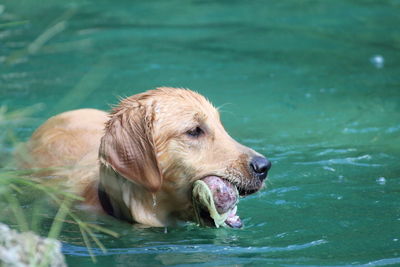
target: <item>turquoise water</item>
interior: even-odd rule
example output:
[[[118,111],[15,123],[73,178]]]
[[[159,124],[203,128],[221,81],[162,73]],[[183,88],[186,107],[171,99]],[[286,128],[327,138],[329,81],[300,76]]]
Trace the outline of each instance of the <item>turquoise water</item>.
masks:
[[[371,266],[400,265],[400,2],[396,0],[276,1],[104,1],[47,1],[7,0],[0,3],[0,104],[13,111],[34,105],[36,111],[28,120],[7,122],[1,126],[1,140],[7,140],[5,132],[12,130],[18,139],[25,140],[41,122],[50,116],[63,111],[83,107],[106,109],[117,101],[117,96],[127,96],[159,86],[187,87],[200,92],[221,108],[223,122],[232,136],[269,157],[273,163],[267,187],[258,194],[242,199],[239,205],[239,213],[245,224],[245,229],[207,229],[189,225],[179,228],[157,229],[141,229],[104,217],[88,217],[92,222],[108,227],[122,234],[118,239],[98,233],[99,240],[109,249],[105,254],[94,247],[98,266],[142,266],[147,265],[196,266]],[[66,227],[61,236],[67,261],[72,266],[93,265],[77,229]],[[14,148],[11,142],[5,141],[0,151],[0,159],[7,159]]]

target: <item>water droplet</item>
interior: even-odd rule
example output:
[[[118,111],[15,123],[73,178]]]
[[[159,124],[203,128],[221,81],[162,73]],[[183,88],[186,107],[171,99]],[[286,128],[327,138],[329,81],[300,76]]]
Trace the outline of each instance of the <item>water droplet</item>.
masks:
[[[384,66],[384,61],[385,61],[383,56],[379,55],[375,55],[370,58],[370,60],[371,64],[377,68],[383,68]]]
[[[386,183],[386,179],[383,177],[378,177],[380,178],[376,179],[376,182],[380,185],[385,185]]]
[[[157,199],[155,194],[152,194],[153,204],[153,208],[157,206]]]

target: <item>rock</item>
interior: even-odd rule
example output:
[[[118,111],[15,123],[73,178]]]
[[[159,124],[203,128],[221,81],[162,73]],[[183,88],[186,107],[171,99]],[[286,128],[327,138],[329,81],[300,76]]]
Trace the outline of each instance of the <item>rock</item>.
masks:
[[[62,267],[66,266],[65,260],[63,255],[61,252],[61,243],[57,240],[46,238],[42,238],[31,232],[18,233],[17,231],[11,229],[6,225],[0,223],[0,266],[11,266],[15,267],[34,266],[51,266]]]

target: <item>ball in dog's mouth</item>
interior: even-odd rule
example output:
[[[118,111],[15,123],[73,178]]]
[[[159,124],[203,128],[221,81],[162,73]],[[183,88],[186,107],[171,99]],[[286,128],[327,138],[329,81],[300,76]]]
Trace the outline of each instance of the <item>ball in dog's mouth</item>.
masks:
[[[228,181],[217,176],[208,176],[195,182],[193,188],[192,195],[194,207],[196,215],[196,219],[199,224],[205,226],[213,226],[217,227],[222,226],[228,226],[234,228],[241,228],[243,225],[238,215],[236,214],[237,210],[237,204],[239,200],[239,193],[236,187]]]

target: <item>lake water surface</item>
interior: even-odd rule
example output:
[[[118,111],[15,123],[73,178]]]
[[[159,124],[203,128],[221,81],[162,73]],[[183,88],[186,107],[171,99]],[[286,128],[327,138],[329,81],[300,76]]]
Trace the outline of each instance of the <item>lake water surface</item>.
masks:
[[[122,234],[118,239],[98,233],[99,240],[109,249],[105,254],[94,247],[98,266],[322,266],[371,266],[400,265],[400,0],[362,1],[351,0],[259,1],[202,1],[198,0],[118,1],[95,0],[51,1],[5,0],[0,3],[0,103],[11,111],[35,105],[36,111],[28,121],[3,125],[2,129],[12,130],[24,141],[38,125],[54,114],[67,110],[85,107],[109,109],[109,105],[117,103],[117,96],[127,96],[160,86],[187,87],[202,93],[221,109],[224,125],[234,138],[268,156],[273,163],[267,186],[261,192],[241,200],[238,212],[246,225],[241,230],[200,228],[194,225],[164,229],[140,229],[109,218],[93,217],[92,221]],[[64,242],[63,250],[70,266],[89,266],[93,263],[77,231],[66,228],[61,237]],[[8,142],[0,150],[0,159],[8,158],[14,147]]]

